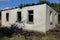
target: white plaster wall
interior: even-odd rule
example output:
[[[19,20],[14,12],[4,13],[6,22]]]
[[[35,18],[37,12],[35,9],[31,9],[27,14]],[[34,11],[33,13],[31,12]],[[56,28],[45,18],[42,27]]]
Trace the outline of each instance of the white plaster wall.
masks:
[[[24,7],[22,10],[22,16],[23,18],[21,19],[26,21],[25,24],[25,28],[23,29],[29,30],[42,32],[46,32],[46,4],[42,4],[44,5],[38,5],[34,6]],[[28,22],[28,10],[33,10],[34,12],[34,23],[30,24],[26,22]]]
[[[55,23],[57,23],[58,24],[58,13],[57,16],[55,17],[54,13],[57,13],[57,12],[54,11],[52,8],[45,4],[42,4],[42,5],[29,6],[29,7],[25,7],[21,9],[20,8],[17,8],[18,9],[6,10],[6,11],[2,11],[2,26],[11,26],[11,24],[15,23],[17,21],[17,12],[20,11],[22,12],[22,21],[25,21],[24,25],[25,24],[25,26],[24,29],[29,30],[29,31],[32,30],[32,31],[38,31],[38,32],[46,32],[46,31],[55,27]],[[30,24],[28,23],[28,10],[33,10],[34,11],[34,16],[33,17],[34,17],[34,22]],[[52,16],[53,18],[52,19],[53,19],[52,21],[53,21],[53,25],[50,25],[50,18],[49,15],[50,15],[50,9],[52,11],[52,14],[53,16]],[[6,21],[6,13],[9,13],[9,21],[8,22]],[[57,18],[56,18],[57,17]]]
[[[58,13],[53,9],[47,5],[46,6],[46,30],[49,31],[47,30],[52,29],[56,27],[55,25],[55,21],[58,25]],[[53,24],[54,25],[50,25],[50,20],[52,20]],[[50,16],[50,11],[52,11],[52,16]],[[57,15],[55,17],[55,12]],[[50,19],[50,17],[51,17],[51,18]]]
[[[56,16],[54,13],[54,21],[55,25],[59,26],[58,25],[58,13],[56,11]]]
[[[25,7],[21,9],[17,8],[18,9],[7,10],[2,12],[2,26],[9,26],[14,23],[16,22],[17,18],[17,11],[21,11],[22,13],[22,21],[25,21],[25,25],[24,29],[29,30],[42,32],[46,32],[46,4],[42,4],[44,5],[39,5],[33,6]],[[34,23],[30,24],[26,22],[28,22],[28,10],[33,10],[34,12]],[[6,13],[9,13],[9,21],[7,23],[6,18]]]
[[[2,26],[11,26],[11,24],[15,23],[17,20],[17,12],[22,10],[19,8],[10,10],[2,11]],[[9,21],[6,21],[6,13],[9,13]]]
[[[10,23],[6,21],[6,13],[10,13],[10,10],[6,11],[2,11],[2,27],[9,26],[11,26],[8,24]]]

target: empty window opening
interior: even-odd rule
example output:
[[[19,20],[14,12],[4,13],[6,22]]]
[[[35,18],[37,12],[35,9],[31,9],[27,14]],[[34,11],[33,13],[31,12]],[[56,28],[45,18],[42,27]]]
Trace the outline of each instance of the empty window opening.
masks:
[[[21,12],[17,12],[17,21],[21,21]]]
[[[9,13],[6,13],[6,21],[9,21]]]
[[[0,12],[0,21],[1,19],[1,10]]]
[[[52,11],[50,11],[50,25],[54,24],[52,23],[53,21],[53,16],[52,18],[53,14],[52,16]]]
[[[57,15],[56,12],[55,15]]]
[[[33,22],[33,10],[29,10],[28,13],[28,20],[29,22]]]
[[[52,12],[53,11],[50,11],[50,15]]]
[[[54,23],[50,22],[50,26],[51,25]]]

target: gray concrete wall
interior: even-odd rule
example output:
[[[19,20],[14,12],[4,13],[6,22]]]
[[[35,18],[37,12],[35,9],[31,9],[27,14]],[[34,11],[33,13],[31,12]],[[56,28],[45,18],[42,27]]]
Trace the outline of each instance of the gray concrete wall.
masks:
[[[52,29],[56,27],[56,23],[58,26],[58,13],[53,9],[47,5],[46,6],[46,30]],[[52,11],[51,15],[50,16],[50,11]],[[54,24],[50,25],[50,23],[51,22]],[[55,14],[56,12],[56,16]]]
[[[22,9],[22,13],[23,19],[21,19],[26,21],[25,28],[25,29],[30,30],[32,30],[35,31],[33,30],[38,31],[45,32],[46,30],[46,23],[45,25],[46,21],[46,4],[42,4],[44,5],[39,5],[33,6],[25,7]],[[26,22],[28,22],[28,10],[33,10],[34,12],[34,23],[30,24]]]
[[[10,10],[2,11],[2,26],[11,26],[11,24],[15,23],[17,20],[17,12],[22,10],[19,8]],[[6,13],[9,13],[9,21],[6,21]]]
[[[38,5],[25,7],[21,9],[19,8],[14,9],[10,10],[2,11],[2,26],[5,26],[3,27],[8,26],[6,27],[10,26],[8,27],[12,26],[10,25],[16,22],[17,20],[17,12],[20,11],[22,12],[22,21],[26,21],[24,22],[25,26],[24,29],[28,30],[31,31],[29,30],[41,32],[45,32],[50,29],[54,28],[56,23],[58,24],[58,15],[56,11],[55,11],[50,7],[46,4],[41,4],[43,5]],[[28,10],[33,10],[34,11],[33,15],[34,19],[33,18],[33,23],[29,23],[28,20]],[[6,13],[9,13],[9,21],[6,21]],[[52,15],[50,17],[50,11],[52,11]],[[50,25],[51,20],[53,23],[53,25]],[[55,15],[56,12],[57,15]]]

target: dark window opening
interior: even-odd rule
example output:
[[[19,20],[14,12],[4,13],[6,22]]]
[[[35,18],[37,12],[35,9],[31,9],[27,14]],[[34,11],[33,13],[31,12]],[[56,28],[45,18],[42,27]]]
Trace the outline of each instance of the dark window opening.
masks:
[[[28,13],[28,20],[29,22],[33,22],[33,10],[29,10]]]
[[[21,21],[21,12],[17,12],[17,21]]]
[[[50,26],[51,25],[54,23],[50,22]]]
[[[0,21],[1,19],[1,10],[0,12]]]
[[[9,21],[9,13],[6,13],[6,21]]]
[[[50,15],[52,12],[53,11],[50,11]]]
[[[55,15],[57,15],[56,12]]]
[[[33,22],[33,15],[29,15],[29,22]]]

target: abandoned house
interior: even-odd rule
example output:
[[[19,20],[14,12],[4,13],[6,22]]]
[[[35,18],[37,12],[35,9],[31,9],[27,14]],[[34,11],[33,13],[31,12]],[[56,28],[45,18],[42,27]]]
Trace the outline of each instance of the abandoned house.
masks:
[[[58,24],[58,13],[56,11],[46,4],[40,4],[42,5],[37,5],[24,7],[21,9],[22,8],[17,8],[4,10],[0,13],[3,13],[0,15],[2,15],[1,19],[2,18],[1,22],[2,21],[1,25],[2,23],[1,27],[11,27],[12,24],[16,23],[16,24],[21,26],[17,26],[20,28],[21,27],[26,30],[32,31],[45,32],[56,27]],[[22,25],[23,24],[25,25]]]

